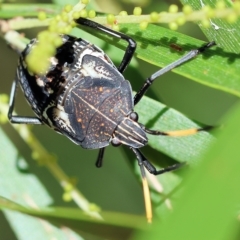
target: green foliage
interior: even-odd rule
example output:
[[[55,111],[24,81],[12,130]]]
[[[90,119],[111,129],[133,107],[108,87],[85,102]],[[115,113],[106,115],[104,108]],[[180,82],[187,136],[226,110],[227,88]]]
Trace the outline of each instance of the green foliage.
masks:
[[[102,212],[103,219],[93,219],[90,217],[85,215],[81,210],[74,208],[63,208],[59,207],[53,208],[43,208],[39,211],[33,208],[28,208],[21,205],[8,200],[8,199],[0,197],[0,209],[5,210],[11,210],[26,214],[31,216],[38,217],[47,221],[58,227],[64,226],[68,227],[78,233],[83,237],[87,237],[87,239],[90,235],[92,239],[100,238],[105,239],[107,238],[116,240],[121,239],[125,236],[125,239],[130,237],[135,230],[142,229],[146,229],[145,220],[143,217],[120,213],[114,213]],[[47,235],[47,231],[43,231],[45,229],[38,226],[35,233],[30,237],[36,236],[36,232],[38,232],[38,235],[45,234]],[[61,238],[60,231],[55,230],[55,235]],[[95,229],[92,233],[88,229]]]
[[[174,213],[163,222],[155,222],[151,232],[137,234],[135,239],[159,239],[159,235],[163,239],[173,240],[178,239],[194,239],[198,240],[207,239],[239,239],[239,209],[240,195],[238,189],[238,184],[240,180],[239,169],[240,169],[239,150],[240,132],[236,130],[239,126],[240,110],[239,103],[231,112],[226,121],[224,129],[216,132],[217,141],[212,147],[210,151],[202,158],[201,162],[196,169],[192,169],[192,171],[185,176],[184,185],[184,189],[182,193],[181,198],[178,202]]]

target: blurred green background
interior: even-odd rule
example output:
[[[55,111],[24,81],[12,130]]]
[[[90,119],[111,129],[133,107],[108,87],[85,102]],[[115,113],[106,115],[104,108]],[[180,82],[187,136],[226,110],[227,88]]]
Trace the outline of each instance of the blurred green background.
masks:
[[[144,214],[144,207],[141,183],[133,176],[132,171],[129,165],[135,160],[133,154],[125,147],[116,148],[108,147],[105,155],[103,167],[100,169],[95,168],[95,162],[98,152],[97,150],[85,150],[74,144],[66,138],[57,134],[45,126],[34,126],[33,132],[48,151],[58,155],[59,164],[69,176],[77,177],[78,181],[78,187],[89,201],[94,202],[103,209],[107,211],[118,211],[127,213]],[[175,108],[197,122],[209,125],[214,125],[218,124],[221,118],[238,99],[234,96],[209,88],[189,80],[170,72],[165,75],[158,80],[147,94],[149,96],[164,103],[169,107]],[[62,200],[62,189],[49,172],[44,167],[40,167],[32,160],[30,149],[20,138],[13,128],[8,124],[2,126],[4,131],[16,146],[20,153],[26,160],[29,166],[29,171],[35,175],[47,190],[52,199],[52,205],[59,206],[75,206],[73,202],[67,203]],[[130,1],[124,0],[96,0],[91,2],[96,9],[95,10],[100,12],[117,14],[122,10],[127,10],[130,14],[135,6],[143,6],[143,13],[149,13],[153,11],[166,11],[170,4],[176,4],[180,7],[181,5],[179,1],[171,0],[167,1],[135,0]],[[1,93],[9,94],[17,65],[18,55],[9,48],[7,46],[4,40],[0,39],[0,71],[1,75],[0,85]],[[152,65],[134,58],[132,65],[126,71],[125,76],[132,84],[133,90],[137,91],[146,78],[158,69]],[[117,56],[122,55],[122,51],[99,41],[90,35],[84,34],[82,37],[102,47],[117,65],[120,60]],[[202,40],[208,41],[196,24],[185,24],[178,31]],[[11,229],[3,214],[0,211],[0,232],[2,236],[8,236],[4,239],[18,239],[15,234]],[[32,111],[19,90],[16,109],[19,114],[24,115],[32,115]],[[143,152],[151,158],[159,157],[164,161],[172,161],[168,157],[153,150],[149,147],[145,147]],[[40,29],[30,29],[23,32],[27,38],[34,38]],[[37,3],[40,1],[5,1],[3,2],[21,3]],[[48,3],[52,1],[41,1],[41,3]],[[65,1],[65,5],[71,3],[71,1]],[[1,149],[1,151],[7,151],[7,149]]]

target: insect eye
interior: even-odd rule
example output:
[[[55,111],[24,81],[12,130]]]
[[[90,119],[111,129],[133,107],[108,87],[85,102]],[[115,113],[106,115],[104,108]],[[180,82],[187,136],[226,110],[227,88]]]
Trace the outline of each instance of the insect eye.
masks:
[[[138,121],[138,114],[135,112],[131,112],[129,116],[130,119],[136,122]]]
[[[112,146],[117,147],[121,145],[122,144],[121,141],[117,138],[113,138],[111,142]]]

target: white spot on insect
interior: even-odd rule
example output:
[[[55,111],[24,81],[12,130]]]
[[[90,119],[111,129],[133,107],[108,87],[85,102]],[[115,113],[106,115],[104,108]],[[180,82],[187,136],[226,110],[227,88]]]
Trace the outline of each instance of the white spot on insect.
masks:
[[[101,49],[87,42],[85,42],[82,40],[80,45],[74,46],[74,53],[75,61],[72,65],[71,69],[72,71],[76,71],[80,69],[81,69],[82,72],[81,66],[82,68],[82,61],[83,57],[87,55],[94,56],[98,58],[103,60],[105,63],[109,64],[113,67],[115,68],[114,64],[112,62],[105,54]]]
[[[58,118],[60,118],[67,123],[69,123],[69,121],[68,114],[65,112],[58,109],[57,108],[55,112],[54,112]]]
[[[96,63],[95,61],[90,61],[92,62],[84,63],[82,66],[83,70],[86,70],[84,71],[88,74],[87,75],[92,77],[93,78],[98,78],[100,77],[98,73],[95,69]]]
[[[83,63],[82,68],[82,73],[86,76],[91,76],[93,78],[106,78],[110,80],[111,80],[110,74],[103,65],[97,65],[95,61],[94,60],[92,61],[87,63]]]
[[[65,76],[66,76],[66,75],[69,71],[69,67],[67,63],[65,63],[62,68],[63,72],[62,75]]]
[[[54,120],[61,126],[61,129],[65,129],[66,131],[75,133],[74,129],[71,126],[71,124],[69,120],[68,114],[64,111],[62,106],[58,105],[57,108],[54,108],[53,115]]]
[[[95,70],[97,71],[100,76],[106,78],[111,79],[110,75],[111,75],[109,72],[109,70],[108,72],[104,66],[96,66]]]
[[[36,81],[38,86],[43,87],[44,87],[44,83],[42,79],[41,78],[37,78]]]
[[[54,57],[51,57],[50,59],[50,63],[55,66],[56,65],[58,64],[58,60]]]
[[[54,90],[50,88],[47,88],[47,92],[50,94],[54,93]]]

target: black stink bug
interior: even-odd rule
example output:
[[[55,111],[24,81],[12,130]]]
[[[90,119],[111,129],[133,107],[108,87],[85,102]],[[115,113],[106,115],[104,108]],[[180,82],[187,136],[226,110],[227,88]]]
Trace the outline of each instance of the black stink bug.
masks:
[[[173,165],[164,169],[158,170],[149,162],[139,149],[147,144],[148,141],[147,134],[173,136],[180,136],[193,134],[203,129],[193,129],[169,132],[164,132],[148,129],[142,124],[138,122],[138,115],[133,111],[134,107],[141,99],[154,80],[166,72],[194,57],[206,49],[214,45],[214,41],[200,48],[191,51],[180,59],[155,73],[149,77],[134,97],[132,95],[132,91],[130,83],[122,75],[132,58],[137,45],[134,40],[126,35],[114,31],[96,23],[86,19],[81,18],[75,21],[78,23],[126,41],[128,45],[121,63],[118,69],[103,51],[94,45],[82,39],[66,35],[62,35],[63,44],[57,50],[57,54],[50,59],[51,64],[46,74],[39,76],[33,74],[29,72],[26,65],[25,58],[36,44],[37,40],[33,39],[21,54],[15,80],[12,87],[8,117],[12,123],[25,124],[45,124],[56,131],[66,136],[75,143],[87,149],[100,149],[96,164],[97,167],[101,167],[105,148],[111,143],[113,146],[126,145],[135,153],[141,170],[144,184],[146,184],[145,178],[144,167],[152,174],[156,175],[179,168],[180,164]],[[28,101],[37,117],[19,116],[13,116],[14,103],[18,83],[19,83]],[[148,213],[148,219],[151,220],[151,213]]]

